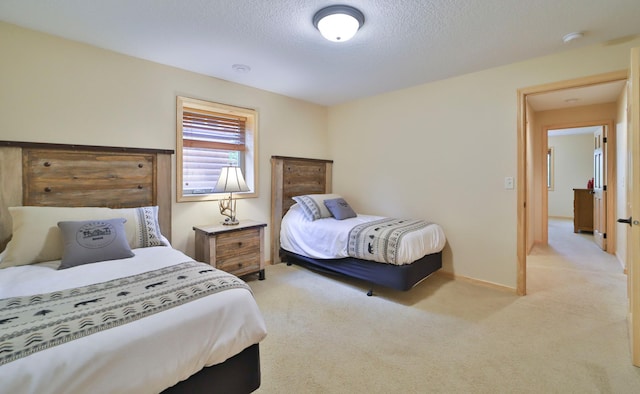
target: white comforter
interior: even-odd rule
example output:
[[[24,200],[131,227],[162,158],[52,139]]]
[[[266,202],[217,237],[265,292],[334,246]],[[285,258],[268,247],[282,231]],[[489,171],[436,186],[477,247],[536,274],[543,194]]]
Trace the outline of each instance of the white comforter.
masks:
[[[244,289],[232,289],[210,295],[177,307],[129,323],[68,342],[0,366],[0,393],[156,393],[187,378],[204,367],[220,363],[266,337],[266,328],[263,318],[251,293]],[[0,298],[44,293],[106,281],[192,260],[182,253],[169,247],[152,247],[134,250],[136,257],[84,265],[61,271],[55,270],[59,262],[0,269]]]
[[[348,257],[348,234],[351,229],[360,224],[382,219],[382,216],[363,215],[359,214],[354,218],[339,220],[332,218],[325,218],[312,221],[306,219],[300,206],[294,204],[284,216],[281,223],[280,238],[281,247],[285,250],[308,257],[320,259],[332,259]],[[398,251],[396,264],[400,265],[412,263],[426,255],[439,252],[444,248],[446,241],[443,229],[437,224],[432,224],[422,229],[404,237]]]

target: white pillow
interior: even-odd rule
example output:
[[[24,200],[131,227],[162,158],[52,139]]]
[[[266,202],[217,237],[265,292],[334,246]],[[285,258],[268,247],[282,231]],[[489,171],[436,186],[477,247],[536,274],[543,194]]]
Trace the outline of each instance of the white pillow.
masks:
[[[157,217],[158,207],[148,207],[113,209],[101,207],[47,207],[25,206],[23,207],[8,207],[13,221],[12,237],[5,250],[5,254],[0,262],[0,268],[22,265],[61,259],[64,251],[62,235],[56,223],[63,221],[73,221],[120,218],[126,219],[125,230],[127,237],[127,241],[132,249],[142,247],[168,245],[166,239],[160,232]]]
[[[336,194],[307,194],[309,195],[304,195],[292,197],[302,208],[305,214],[305,216],[308,220],[313,221],[319,219],[332,217],[331,213],[325,205],[323,200],[330,199],[341,198],[341,196]]]

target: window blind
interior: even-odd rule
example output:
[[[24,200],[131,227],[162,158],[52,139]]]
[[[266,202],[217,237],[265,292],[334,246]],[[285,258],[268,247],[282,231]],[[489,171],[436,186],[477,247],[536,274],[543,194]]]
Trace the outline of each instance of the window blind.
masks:
[[[222,167],[230,165],[242,167],[244,154],[246,147],[245,141],[246,133],[246,117],[224,114],[192,109],[184,107],[182,125],[183,139],[183,194],[197,194],[212,193],[221,171]]]

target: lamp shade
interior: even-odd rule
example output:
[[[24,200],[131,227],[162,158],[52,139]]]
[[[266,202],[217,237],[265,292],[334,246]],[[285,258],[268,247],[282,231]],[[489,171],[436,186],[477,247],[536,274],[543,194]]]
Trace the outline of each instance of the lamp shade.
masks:
[[[246,183],[241,170],[239,167],[231,166],[227,166],[222,168],[220,176],[215,186],[213,191],[216,193],[233,192],[245,192],[250,190]]]
[[[314,15],[313,22],[314,26],[318,29],[325,39],[335,42],[343,42],[352,38],[364,23],[364,15],[358,9],[344,5],[335,5],[321,9]]]

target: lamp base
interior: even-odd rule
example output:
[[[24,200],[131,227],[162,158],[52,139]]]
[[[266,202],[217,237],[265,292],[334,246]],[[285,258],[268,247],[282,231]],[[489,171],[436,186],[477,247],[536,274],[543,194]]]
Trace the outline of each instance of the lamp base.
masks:
[[[228,219],[224,219],[226,220],[221,223],[224,225],[238,225],[240,222],[236,219],[235,218],[233,219],[227,218]]]

